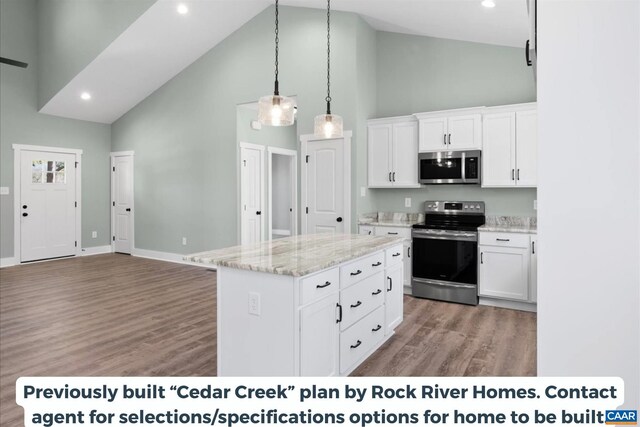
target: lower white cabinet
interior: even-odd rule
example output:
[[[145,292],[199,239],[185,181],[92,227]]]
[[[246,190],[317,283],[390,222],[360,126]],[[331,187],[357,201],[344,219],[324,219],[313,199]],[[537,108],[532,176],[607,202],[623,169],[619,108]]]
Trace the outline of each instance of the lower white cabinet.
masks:
[[[530,270],[530,302],[537,302],[537,250],[538,252],[537,243],[537,236],[532,234],[531,239],[531,247]]]
[[[305,376],[339,376],[339,325],[336,321],[336,315],[339,299],[339,292],[334,292],[333,294],[301,309],[300,322],[301,333],[300,375]]]
[[[403,305],[402,301],[403,297],[403,267],[402,262],[393,266],[389,267],[386,271],[385,304],[385,334],[388,335],[403,321]]]
[[[505,233],[481,232],[479,238],[479,277],[478,292],[479,296],[507,300],[523,302],[536,302],[536,287],[535,282],[537,275],[534,271],[537,267],[537,258],[534,253],[536,237],[520,233]]]
[[[403,283],[405,287],[411,287],[412,266],[411,261],[412,251],[411,228],[405,227],[381,226],[363,225],[359,225],[359,234],[368,235],[385,235],[403,237],[406,239],[403,244],[403,260],[404,264],[403,275]]]

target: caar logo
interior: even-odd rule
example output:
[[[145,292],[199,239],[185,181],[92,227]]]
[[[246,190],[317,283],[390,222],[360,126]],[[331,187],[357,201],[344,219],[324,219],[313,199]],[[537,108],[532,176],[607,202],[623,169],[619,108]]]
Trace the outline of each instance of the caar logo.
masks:
[[[637,425],[637,410],[610,410],[605,412],[605,424],[610,425]]]

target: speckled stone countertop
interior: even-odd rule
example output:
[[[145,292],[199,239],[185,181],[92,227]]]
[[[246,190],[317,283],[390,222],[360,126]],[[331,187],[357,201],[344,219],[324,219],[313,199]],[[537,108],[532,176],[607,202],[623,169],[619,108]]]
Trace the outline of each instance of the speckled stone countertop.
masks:
[[[380,226],[399,227],[403,227],[410,228],[413,224],[424,222],[424,213],[400,213],[378,212],[359,215],[358,224],[361,225]]]
[[[403,238],[384,236],[373,236],[353,234],[314,234],[310,235],[299,235],[248,245],[244,245],[188,255],[182,258],[186,261],[247,270],[299,277],[307,275],[351,260],[402,242]]]
[[[503,232],[520,233],[537,234],[537,217],[531,217],[501,216],[486,216],[486,220],[484,225],[478,228],[478,231],[483,232]]]

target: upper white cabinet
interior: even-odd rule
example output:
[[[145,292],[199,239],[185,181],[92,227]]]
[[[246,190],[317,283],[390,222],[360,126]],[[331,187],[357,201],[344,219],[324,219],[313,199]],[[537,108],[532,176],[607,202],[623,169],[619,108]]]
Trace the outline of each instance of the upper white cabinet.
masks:
[[[537,112],[535,103],[489,108],[483,116],[482,185],[484,187],[535,187],[537,183]]]
[[[418,126],[414,117],[409,116],[387,119],[377,119],[368,121],[368,187],[383,188],[387,187],[404,188],[416,188],[420,186],[418,182],[418,163],[417,159],[418,147]]]
[[[477,108],[450,110],[415,114],[419,122],[419,152],[458,150],[475,149],[480,149],[482,145],[482,107]]]

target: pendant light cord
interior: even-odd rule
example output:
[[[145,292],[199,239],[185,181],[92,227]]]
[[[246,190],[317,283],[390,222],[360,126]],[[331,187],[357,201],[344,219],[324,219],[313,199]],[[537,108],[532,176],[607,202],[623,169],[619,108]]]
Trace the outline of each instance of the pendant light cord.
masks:
[[[330,0],[327,0],[327,95],[326,99],[327,105],[327,109],[326,114],[329,115],[331,114],[330,105],[331,100],[330,89]]]
[[[279,94],[278,71],[279,73],[278,65],[279,65],[278,61],[279,49],[279,27],[278,4],[278,0],[275,0],[275,80],[274,95],[278,96]]]

